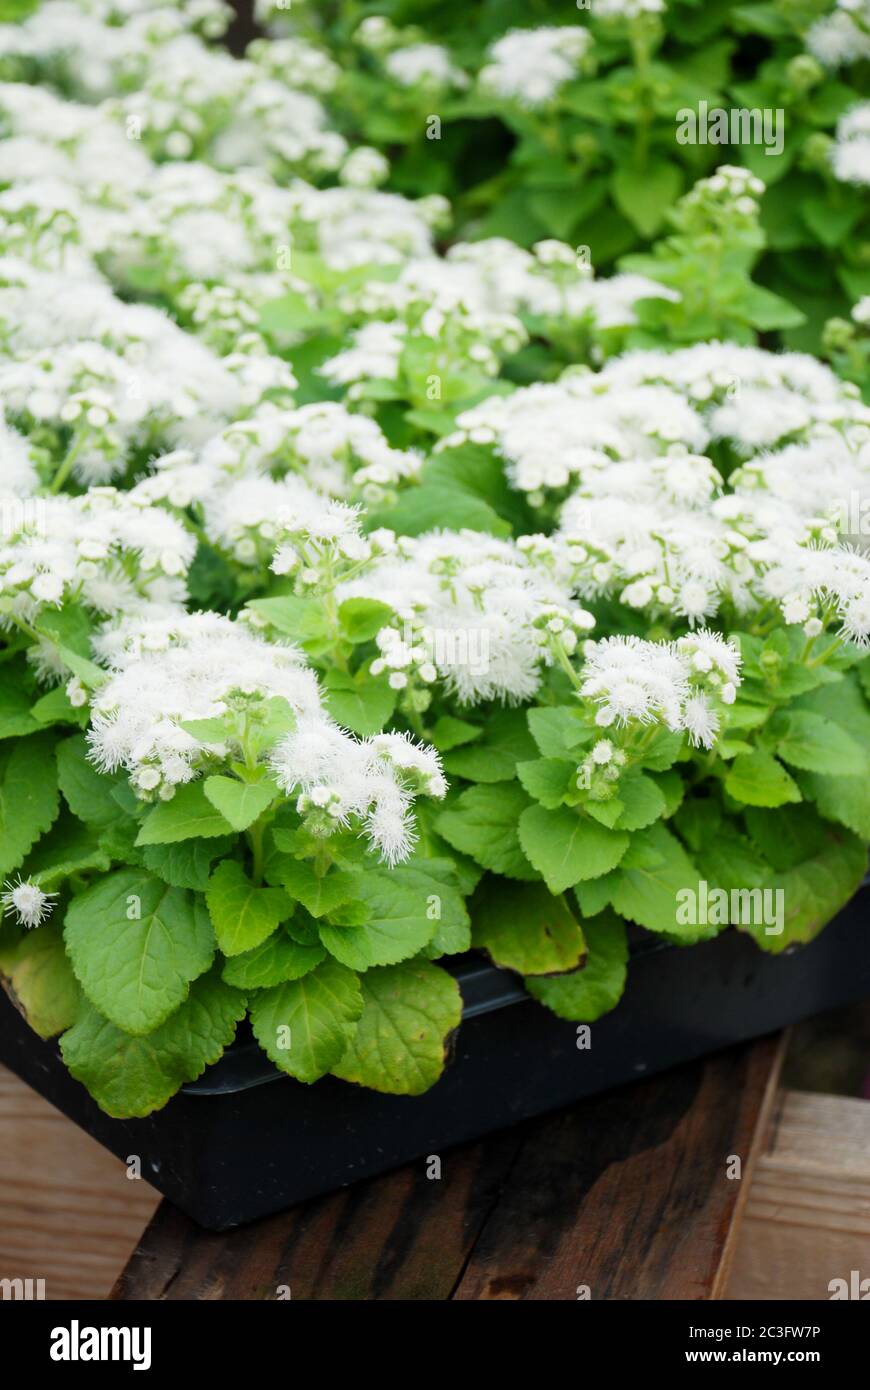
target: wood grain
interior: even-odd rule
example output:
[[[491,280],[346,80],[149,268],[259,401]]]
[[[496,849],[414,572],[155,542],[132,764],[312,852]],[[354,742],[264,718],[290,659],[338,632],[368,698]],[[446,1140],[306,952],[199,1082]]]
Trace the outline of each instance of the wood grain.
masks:
[[[777,1040],[761,1040],[680,1068],[444,1155],[441,1180],[428,1179],[423,1161],[237,1231],[208,1235],[164,1202],[145,1234],[112,1296],[119,1299],[275,1299],[285,1297],[325,1300],[576,1299],[578,1285],[589,1285],[593,1299],[718,1297],[730,1256],[729,1232],[751,1171],[755,1137],[772,1095],[781,1054]],[[725,1166],[733,1154],[742,1160],[742,1180],[728,1180]]]
[[[730,1299],[829,1300],[831,1279],[848,1278],[855,1269],[861,1278],[870,1278],[870,1105],[866,1100],[784,1091],[778,1096],[776,1111],[749,1193],[725,1296]]]
[[[46,1300],[106,1299],[120,1267],[127,1258],[161,1198],[145,1181],[128,1179],[126,1167],[6,1069],[0,1066],[0,1278],[44,1278]]]

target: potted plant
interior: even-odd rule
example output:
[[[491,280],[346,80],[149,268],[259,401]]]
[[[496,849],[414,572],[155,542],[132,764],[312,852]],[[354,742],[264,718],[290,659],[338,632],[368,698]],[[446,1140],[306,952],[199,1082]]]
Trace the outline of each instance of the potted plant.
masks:
[[[266,76],[284,50],[263,41],[246,64],[177,32],[150,31],[136,91],[54,93],[51,44],[35,20],[0,103],[14,149],[62,169],[68,207],[21,160],[0,203],[11,251],[0,270],[1,386],[7,406],[0,556],[0,873],[3,879],[0,973],[11,1002],[0,1017],[0,1056],[205,1223],[220,1227],[866,992],[870,983],[861,897],[870,831],[870,563],[858,545],[870,415],[852,378],[807,355],[758,347],[755,329],[787,322],[790,307],[752,279],[763,245],[757,175],[726,164],[674,203],[670,233],[626,273],[596,279],[581,249],[548,238],[529,250],[501,239],[433,246],[444,200],[376,192],[384,159],[331,131],[314,96],[278,95]],[[200,73],[200,83],[166,97],[167,72]],[[292,105],[298,137],[290,155],[277,130]],[[701,252],[724,268],[701,292]],[[335,188],[287,181],[289,172],[344,182]],[[249,169],[252,127],[265,167]],[[207,75],[223,93],[202,107]]]

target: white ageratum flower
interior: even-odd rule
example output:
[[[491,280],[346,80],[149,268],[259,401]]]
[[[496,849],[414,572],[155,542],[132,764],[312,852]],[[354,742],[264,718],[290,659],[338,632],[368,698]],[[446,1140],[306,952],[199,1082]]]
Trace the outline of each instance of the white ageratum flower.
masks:
[[[563,85],[575,77],[591,42],[589,31],[579,26],[546,27],[512,30],[492,44],[487,53],[488,61],[479,74],[479,84],[482,90],[518,103],[522,106],[535,108],[547,105]]]
[[[446,788],[437,754],[397,734],[360,741],[337,726],[322,708],[316,679],[295,647],[267,642],[246,625],[214,613],[161,612],[106,629],[99,650],[112,671],[92,700],[92,726],[88,734],[91,759],[101,771],[126,770],[139,797],[170,799],[178,786],[224,764],[228,747],[196,737],[181,726],[185,722],[255,711],[260,701],[278,697],[286,701],[295,718],[295,728],[274,747],[268,763],[284,791],[311,799],[300,810],[321,809],[331,817],[332,828],[356,823],[390,864],[406,856],[413,843],[413,802],[416,795],[443,796]]]
[[[591,615],[574,603],[569,589],[548,566],[520,544],[467,531],[429,533],[419,538],[399,537],[394,551],[375,558],[356,577],[338,585],[337,598],[366,597],[390,604],[396,615],[395,623],[378,633],[379,655],[372,668],[375,673],[393,673],[431,684],[434,673],[462,702],[472,704],[493,699],[516,702],[530,698],[539,687],[542,669],[555,659],[555,638],[571,651],[595,622]]]
[[[465,74],[453,66],[448,50],[440,45],[426,42],[413,44],[392,50],[384,60],[384,69],[402,87],[430,89],[467,86]]]
[[[4,885],[4,890],[0,898],[5,915],[14,915],[19,924],[29,929],[40,926],[51,914],[57,894],[46,892],[30,880],[22,880],[20,875],[16,881],[8,880]]]
[[[294,731],[280,741],[269,760],[272,773],[284,792],[301,794],[300,810],[307,811],[309,801],[313,807],[324,809],[337,826],[345,827],[357,823],[390,866],[407,857],[415,841],[412,810],[415,795],[423,794],[441,798],[447,789],[437,752],[432,748],[415,744],[404,735],[388,734],[357,741],[321,717],[301,716]]]
[[[831,161],[836,178],[841,181],[858,184],[870,184],[870,101],[851,108],[841,117],[836,127],[836,141],[831,152]]]
[[[731,674],[733,686],[739,682],[739,652],[717,634],[705,631],[674,643],[656,643],[629,636],[617,636],[586,644],[580,696],[598,705],[595,723],[604,728],[616,725],[661,723],[673,731],[685,731],[695,745],[711,748],[720,724],[714,701],[722,699],[722,674]],[[696,661],[699,654],[706,660]]]
[[[43,606],[59,606],[68,598],[104,615],[137,609],[144,601],[182,603],[186,597],[185,577],[196,551],[196,539],[174,516],[126,492],[94,487],[81,497],[60,496],[34,499],[34,506],[8,508],[8,532],[0,538],[0,595],[11,602],[16,616],[32,622]]]

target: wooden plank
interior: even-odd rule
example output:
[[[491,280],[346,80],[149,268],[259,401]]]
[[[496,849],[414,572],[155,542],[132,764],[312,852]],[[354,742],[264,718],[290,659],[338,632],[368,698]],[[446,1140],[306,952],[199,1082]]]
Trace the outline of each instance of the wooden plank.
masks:
[[[777,1042],[766,1039],[690,1065],[443,1155],[441,1180],[428,1180],[424,1161],[236,1231],[208,1235],[164,1202],[113,1293],[117,1299],[277,1299],[283,1285],[294,1299],[404,1299],[575,1298],[578,1283],[591,1284],[593,1297],[711,1297],[726,1260],[729,1230],[743,1183],[725,1177],[727,1156],[741,1156],[745,1183],[753,1138],[781,1056]]]
[[[780,1093],[773,1121],[749,1194],[725,1296],[730,1299],[829,1300],[831,1280],[849,1279],[854,1269],[860,1279],[870,1278],[870,1105],[866,1100],[787,1091]]]
[[[4,1067],[0,1065],[0,1278],[44,1278],[46,1300],[104,1299],[159,1201],[159,1194],[144,1181],[128,1179],[126,1167]]]
[[[764,1039],[682,1067],[654,1079],[607,1094],[546,1120],[523,1148],[501,1200],[475,1249],[455,1296],[460,1299],[576,1300],[587,1287],[592,1299],[698,1300],[719,1296],[732,1246],[728,1240],[745,1185],[751,1181],[759,1129],[772,1102],[782,1055],[781,1039]],[[728,1178],[728,1164],[734,1157],[741,1159],[742,1178]]]
[[[322,1300],[448,1300],[521,1141],[518,1131],[509,1131],[490,1140],[468,1145],[443,1156],[441,1179],[428,1179],[425,1160],[328,1196],[312,1200],[279,1215],[236,1230],[218,1234],[204,1232],[167,1203],[163,1203],[141,1241],[111,1297],[123,1300],[164,1298],[273,1300],[282,1297]]]

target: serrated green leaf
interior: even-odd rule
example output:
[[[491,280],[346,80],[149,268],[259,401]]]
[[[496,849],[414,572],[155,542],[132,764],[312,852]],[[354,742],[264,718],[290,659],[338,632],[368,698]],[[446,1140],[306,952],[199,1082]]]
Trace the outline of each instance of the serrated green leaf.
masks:
[[[519,823],[519,839],[526,857],[543,876],[551,892],[558,894],[582,880],[591,879],[607,873],[618,865],[629,845],[629,836],[622,832],[610,830],[566,808],[554,811],[533,805],[522,813]]]
[[[282,930],[274,933],[254,949],[228,959],[223,965],[222,978],[228,983],[246,990],[266,988],[305,976],[326,958],[326,951],[319,945],[302,945],[292,939],[286,931]]]
[[[620,915],[649,929],[686,942],[700,940],[716,931],[702,924],[680,924],[677,918],[680,902],[677,895],[683,889],[698,890],[699,872],[675,836],[659,822],[632,837],[631,851],[619,869],[611,896],[611,904]]]
[[[61,740],[56,749],[57,772],[60,789],[69,807],[78,818],[90,824],[107,827],[118,819],[118,804],[112,797],[112,791],[126,780],[122,774],[107,775],[100,773],[87,758],[88,744],[83,734]]]
[[[234,1038],[237,1024],[245,1016],[245,996],[220,979],[217,967],[192,983],[188,997],[165,1022],[146,1036],[131,1036],[115,1026],[84,1000],[76,1023],[61,1039],[62,1056],[73,1077],[83,1083],[103,1110],[115,1118],[144,1117],[165,1104],[180,1086],[199,1077],[208,1065],[216,1062]]]
[[[524,711],[511,709],[494,713],[487,721],[482,738],[470,745],[453,750],[444,757],[444,767],[448,774],[483,783],[510,781],[516,776],[516,763],[537,758],[537,747],[529,732]]]
[[[270,876],[280,883],[292,899],[299,901],[314,918],[323,917],[354,896],[357,880],[353,873],[334,869],[327,874],[319,877],[310,863],[282,856],[272,868]],[[286,833],[277,828],[274,833],[275,843],[280,850]]]
[[[193,838],[209,838],[229,834],[232,830],[232,826],[207,798],[202,782],[197,781],[180,786],[170,801],[157,803],[148,814],[139,832],[136,843],[141,846],[173,843]]]
[[[251,1026],[257,1041],[276,1066],[302,1082],[314,1082],[336,1065],[345,1051],[355,1031],[363,1009],[363,1000],[356,974],[333,961],[327,961],[300,979],[289,981],[260,992],[253,997],[250,1007]]]
[[[33,845],[50,827],[58,815],[59,801],[53,737],[45,732],[4,743],[0,749],[0,880],[20,865]]]
[[[793,944],[812,940],[857,891],[867,870],[867,849],[865,844],[844,830],[830,828],[822,846],[813,857],[782,873],[770,875],[762,887],[769,894],[783,894],[779,900],[774,896],[767,899],[766,921],[739,922],[740,929],[750,934],[763,949],[777,955]],[[782,932],[779,931],[777,901],[782,909]]]
[[[7,992],[24,1014],[30,1026],[42,1039],[56,1036],[75,1021],[81,993],[65,950],[61,926],[54,922],[48,922],[37,928],[24,933],[12,946],[0,948],[0,975]]]
[[[734,760],[725,779],[725,790],[737,801],[745,805],[775,808],[790,802],[800,802],[801,796],[799,788],[783,766],[769,753],[756,749],[750,754],[740,754]]]
[[[327,672],[324,682],[325,703],[332,717],[342,726],[363,737],[370,736],[381,731],[389,720],[395,707],[397,693],[390,687],[387,676],[372,677],[365,669],[354,675],[332,668]]]
[[[23,663],[19,659],[14,666],[0,667],[0,739],[25,736],[38,731],[42,724],[33,716],[31,709],[33,702],[32,677]]]
[[[374,966],[395,964],[416,954],[432,940],[446,911],[450,911],[464,919],[464,907],[460,896],[428,873],[424,863],[410,861],[393,869],[376,866],[358,875],[353,907],[366,916],[361,924],[342,925],[342,908],[335,909],[332,923],[320,922],[319,937],[332,956],[354,970],[364,971]]]
[[[567,796],[576,790],[577,774],[577,764],[561,758],[547,757],[517,764],[517,774],[523,787],[542,806],[552,809],[560,807]]]
[[[636,831],[647,827],[663,816],[667,807],[665,797],[653,777],[633,770],[619,780],[618,795],[623,807],[616,824],[616,828],[625,831]]]
[[[591,731],[584,722],[579,710],[569,707],[531,708],[527,713],[529,729],[542,756],[549,758],[563,758],[574,755],[583,743],[591,739]]]
[[[148,1033],[159,1026],[187,997],[190,983],[208,969],[214,956],[214,936],[204,904],[185,890],[170,887],[140,869],[124,869],[103,878],[72,900],[67,910],[64,935],[75,974],[90,1001],[123,1031],[136,1035]]]
[[[456,981],[445,971],[428,962],[416,961],[371,971],[361,981],[364,1008],[357,1028],[339,1062],[332,1067],[333,1075],[387,1094],[420,1095],[435,1084],[444,1067],[448,1037],[459,1025],[463,1004]]]
[[[218,864],[211,874],[205,894],[208,911],[219,947],[226,956],[235,956],[251,950],[267,939],[292,912],[292,901],[281,888],[257,887],[248,878],[239,864],[233,860],[225,860]]]
[[[562,896],[555,896],[541,883],[510,885],[503,880],[485,878],[473,898],[471,908],[473,945],[487,951],[494,963],[525,975],[544,975],[560,973],[578,968],[585,955],[584,935],[579,923]]]
[[[271,804],[279,793],[275,785],[269,778],[253,783],[245,783],[227,776],[215,775],[206,778],[203,784],[204,795],[211,805],[235,831],[242,832],[252,825]]]
[[[530,994],[559,1017],[578,1023],[592,1023],[615,1007],[622,996],[625,987],[629,954],[625,924],[612,912],[607,911],[583,921],[583,929],[589,956],[582,968],[554,977],[526,977],[525,984]]]
[[[522,788],[513,783],[494,786],[482,785],[470,788],[459,796],[454,803],[437,817],[435,824],[438,832],[453,848],[469,856],[485,868],[510,878],[532,880],[538,876],[524,855],[518,837],[519,816],[532,804]]]
[[[359,597],[346,599],[339,605],[338,612],[339,623],[343,633],[351,642],[356,643],[372,640],[381,629],[390,623],[395,612],[390,605],[373,599]]]
[[[811,711],[800,709],[789,709],[778,713],[770,723],[770,734],[776,737],[776,753],[783,761],[802,770],[843,777],[867,775],[867,755],[860,745],[840,726]]]
[[[234,840],[227,836],[213,839],[181,841],[177,843],[148,845],[143,852],[143,860],[149,871],[171,886],[204,892],[208,883],[212,863],[229,852]]]

